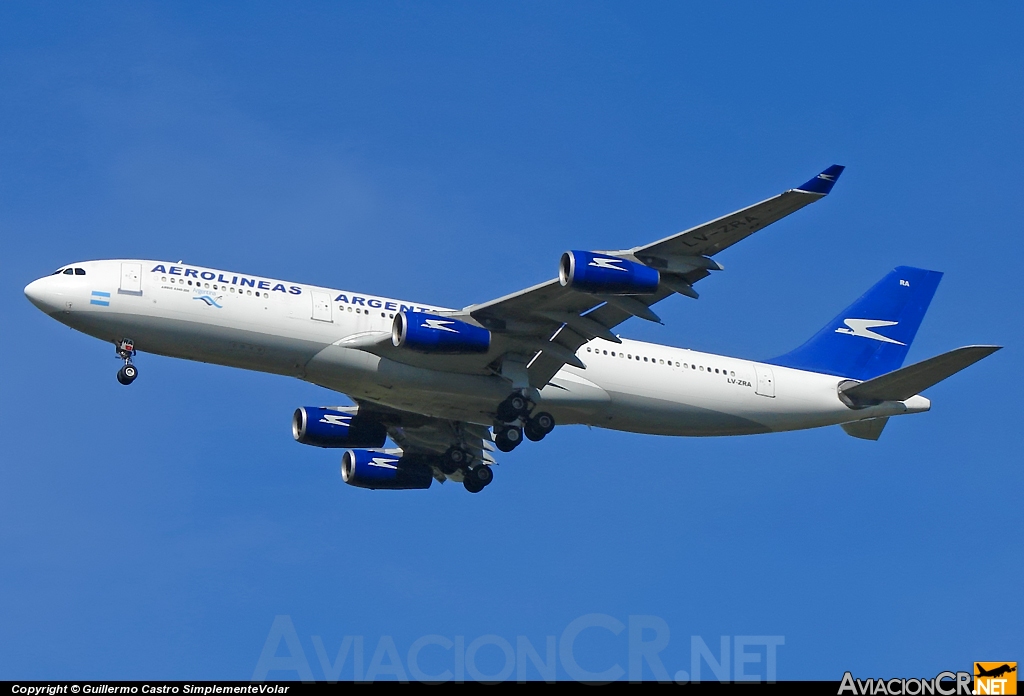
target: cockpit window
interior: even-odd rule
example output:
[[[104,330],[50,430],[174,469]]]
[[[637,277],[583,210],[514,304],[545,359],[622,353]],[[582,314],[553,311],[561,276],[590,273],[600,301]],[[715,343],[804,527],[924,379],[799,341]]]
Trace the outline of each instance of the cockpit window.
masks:
[[[63,271],[63,274],[69,275],[73,275],[74,274],[74,270],[71,268],[67,268],[67,269]]]
[[[62,268],[55,271],[54,271],[52,275],[57,275],[63,273],[64,269]]]
[[[82,276],[86,275],[86,271],[84,269],[80,268],[75,268],[74,271],[74,275],[78,276]]]

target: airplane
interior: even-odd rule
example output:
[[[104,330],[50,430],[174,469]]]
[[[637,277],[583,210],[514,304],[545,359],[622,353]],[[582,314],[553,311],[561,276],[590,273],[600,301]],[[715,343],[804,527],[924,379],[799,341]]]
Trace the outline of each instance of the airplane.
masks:
[[[295,377],[349,396],[354,406],[300,406],[292,417],[293,438],[301,444],[343,449],[341,476],[350,485],[372,489],[424,489],[451,479],[476,494],[493,481],[494,451],[510,452],[524,440],[540,441],[558,424],[580,424],[629,432],[674,436],[721,436],[767,433],[839,425],[852,437],[877,441],[890,417],[929,411],[930,401],[919,393],[998,350],[1000,346],[969,345],[903,368],[903,362],[943,273],[905,266],[894,269],[801,346],[777,358],[760,362],[621,338],[612,329],[632,317],[662,323],[651,307],[672,295],[697,299],[696,283],[723,268],[714,256],[759,230],[828,195],[845,168],[835,164],[802,185],[718,219],[641,246],[611,251],[570,250],[560,256],[557,278],[487,302],[454,309],[160,260],[120,259],[73,263],[30,283],[24,292],[33,305],[63,324],[112,344],[123,363],[116,377],[125,386],[137,379],[137,351]]]
[[[989,670],[984,669],[979,665],[976,666],[976,677],[990,677],[997,678],[1009,673],[1016,671],[1016,665],[1012,666],[1007,663],[1005,663],[1000,666]]]

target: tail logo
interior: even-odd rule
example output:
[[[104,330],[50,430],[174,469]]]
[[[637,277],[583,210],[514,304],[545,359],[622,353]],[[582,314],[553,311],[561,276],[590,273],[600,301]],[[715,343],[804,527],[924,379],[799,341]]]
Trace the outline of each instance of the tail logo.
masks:
[[[834,332],[861,337],[902,346],[906,344],[887,337],[873,331],[870,329],[897,325],[899,322],[880,320],[858,319],[844,319],[844,324],[847,326],[838,328]]]

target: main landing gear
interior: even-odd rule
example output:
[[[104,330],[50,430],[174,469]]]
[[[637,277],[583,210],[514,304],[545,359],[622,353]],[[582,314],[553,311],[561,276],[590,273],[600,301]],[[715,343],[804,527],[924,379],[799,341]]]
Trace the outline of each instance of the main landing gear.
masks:
[[[475,467],[467,468],[464,472],[463,484],[467,491],[474,493],[478,493],[493,481],[493,472],[490,466],[479,462]]]
[[[532,441],[537,442],[541,440],[554,429],[555,425],[554,418],[548,412],[540,412],[527,421],[525,425],[524,430],[526,437]]]
[[[121,367],[117,373],[117,379],[120,384],[125,385],[131,384],[137,377],[138,373],[137,369],[132,363],[132,358],[135,353],[134,345],[132,339],[123,339],[116,347],[116,351],[119,358],[123,359],[125,364]]]
[[[474,461],[474,456],[468,452],[453,445],[441,457],[437,465],[440,470],[447,476],[451,476],[461,469],[464,487],[471,493],[477,493],[492,482],[494,474],[490,466],[482,461]]]
[[[554,416],[546,412],[530,413],[534,406],[523,394],[517,392],[512,394],[501,403],[496,410],[497,421],[493,427],[495,445],[501,452],[510,452],[521,443],[524,435],[532,441],[540,441],[555,428]]]

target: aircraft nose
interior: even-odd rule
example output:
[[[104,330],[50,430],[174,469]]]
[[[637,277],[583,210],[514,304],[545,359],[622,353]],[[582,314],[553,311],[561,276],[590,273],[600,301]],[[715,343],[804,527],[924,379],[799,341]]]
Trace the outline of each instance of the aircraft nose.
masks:
[[[32,282],[25,287],[24,292],[28,300],[38,308],[48,314],[57,311],[57,297],[51,286],[50,277],[43,277]]]

